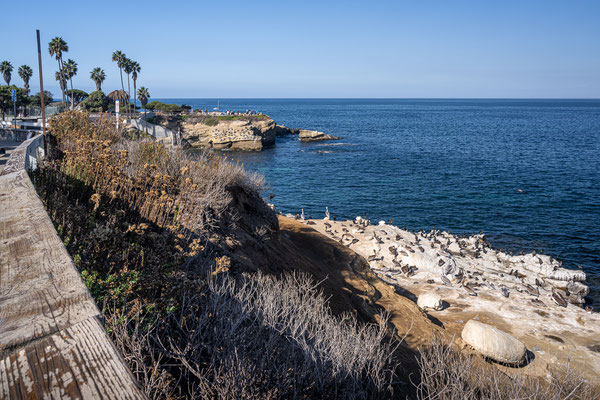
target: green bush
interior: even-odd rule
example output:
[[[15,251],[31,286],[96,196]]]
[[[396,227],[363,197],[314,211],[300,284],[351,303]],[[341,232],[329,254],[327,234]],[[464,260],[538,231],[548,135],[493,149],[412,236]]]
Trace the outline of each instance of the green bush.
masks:
[[[219,122],[217,118],[213,117],[207,117],[209,118],[204,119],[203,123],[208,126],[214,126],[218,125]]]
[[[149,110],[155,111],[159,111],[167,113],[180,113],[186,110],[181,106],[174,104],[166,104],[155,100],[147,104],[145,108]]]
[[[101,91],[93,91],[88,97],[82,104],[82,106],[85,110],[97,112],[103,112],[108,110],[109,106],[109,98]]]

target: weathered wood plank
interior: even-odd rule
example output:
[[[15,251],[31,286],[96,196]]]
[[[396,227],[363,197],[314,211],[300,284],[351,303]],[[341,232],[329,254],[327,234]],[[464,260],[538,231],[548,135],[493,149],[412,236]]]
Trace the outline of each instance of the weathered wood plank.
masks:
[[[140,399],[145,398],[133,383],[133,378],[116,350],[106,338],[103,328],[96,318],[90,318],[86,320],[4,355],[0,360],[0,399],[13,398],[40,399],[44,398],[61,399],[85,398],[94,399]]]
[[[110,341],[99,321],[100,313],[61,241],[25,170],[40,143],[34,138],[15,150],[0,177],[0,399],[92,398],[121,399],[136,399],[145,397],[124,362]]]
[[[40,138],[37,137],[27,140],[22,143],[15,149],[13,151],[2,172],[2,175],[4,175],[26,169],[26,164],[27,148],[35,141],[40,140]]]
[[[52,333],[86,319],[100,314],[93,300],[89,294],[53,226],[25,171],[24,170],[0,177],[0,274],[0,351],[30,340]]]

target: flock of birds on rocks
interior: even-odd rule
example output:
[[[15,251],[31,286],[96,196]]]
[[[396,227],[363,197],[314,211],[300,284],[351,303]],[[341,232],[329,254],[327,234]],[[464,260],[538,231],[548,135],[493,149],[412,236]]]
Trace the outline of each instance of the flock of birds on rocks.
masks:
[[[254,140],[256,137],[254,130],[247,126],[238,126],[234,129],[232,128],[220,129],[216,129],[212,130],[212,135],[213,141],[219,143],[244,140]]]
[[[486,240],[484,235],[460,236],[438,230],[412,232],[381,221],[373,226],[368,219],[359,216],[353,221],[334,221],[326,208],[326,216],[323,222],[325,233],[333,239],[351,248],[366,258],[372,270],[382,278],[406,283],[410,280],[415,284],[424,283],[458,289],[470,296],[477,296],[483,292],[500,295],[506,299],[518,292],[534,305],[542,307],[547,306],[546,299],[561,307],[566,307],[571,304],[583,307],[589,288],[583,283],[587,275],[581,270],[564,269],[559,261],[548,256],[534,252],[526,254],[513,254],[494,249]],[[316,225],[312,220],[306,220],[303,209],[300,215],[291,216],[309,225]]]

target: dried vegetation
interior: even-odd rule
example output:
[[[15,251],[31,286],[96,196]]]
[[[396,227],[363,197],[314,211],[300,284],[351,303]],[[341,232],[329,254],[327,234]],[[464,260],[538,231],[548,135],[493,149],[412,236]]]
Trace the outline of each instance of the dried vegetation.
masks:
[[[590,384],[568,367],[554,371],[547,380],[522,374],[508,375],[476,356],[456,352],[451,345],[440,338],[417,356],[419,371],[413,371],[414,386],[401,379],[412,371],[401,371],[396,355],[398,343],[388,336],[383,317],[381,325],[359,323],[352,315],[332,316],[327,300],[308,274],[297,273],[280,276],[236,273],[231,260],[215,241],[210,240],[223,226],[243,228],[260,242],[269,230],[242,223],[242,219],[275,218],[260,198],[262,178],[207,152],[195,159],[151,141],[124,140],[106,116],[91,124],[86,113],[65,112],[51,121],[52,143],[50,159],[31,175],[36,188],[92,295],[103,310],[107,330],[149,398],[251,399],[290,398],[380,398],[415,397],[421,399],[599,399]]]
[[[124,140],[108,118],[102,117],[92,124],[86,113],[66,112],[51,120],[52,146],[51,157],[32,173],[32,179],[56,227],[90,291],[103,311],[107,330],[150,398],[378,398],[391,396],[397,383],[393,380],[399,366],[394,357],[394,345],[388,341],[383,326],[358,323],[352,315],[333,316],[324,297],[310,277],[300,274],[274,276],[236,273],[231,261],[213,238],[224,226],[248,229],[248,234],[260,240],[269,231],[250,227],[242,221],[249,212],[251,220],[275,218],[259,196],[263,183],[261,177],[246,172],[243,168],[206,152],[193,160],[182,153],[153,142]]]

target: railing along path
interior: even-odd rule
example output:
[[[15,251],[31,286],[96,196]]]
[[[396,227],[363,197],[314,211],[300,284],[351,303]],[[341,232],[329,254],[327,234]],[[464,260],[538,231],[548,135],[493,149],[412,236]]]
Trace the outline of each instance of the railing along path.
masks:
[[[57,233],[26,171],[35,168],[39,159],[44,156],[43,136],[39,135],[22,143],[13,153],[0,175],[0,399],[75,398],[140,399],[144,396],[124,361],[108,337],[101,322],[101,315]]]

